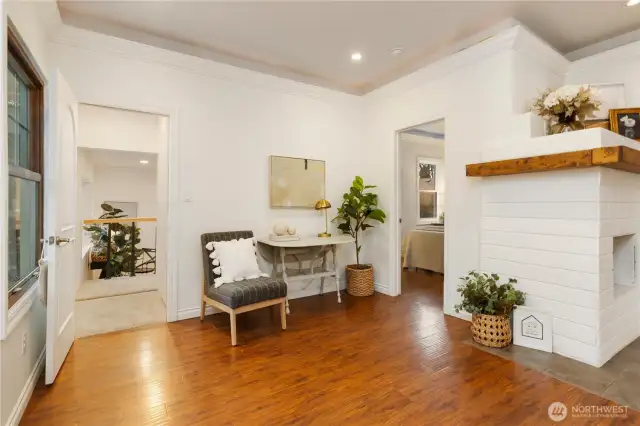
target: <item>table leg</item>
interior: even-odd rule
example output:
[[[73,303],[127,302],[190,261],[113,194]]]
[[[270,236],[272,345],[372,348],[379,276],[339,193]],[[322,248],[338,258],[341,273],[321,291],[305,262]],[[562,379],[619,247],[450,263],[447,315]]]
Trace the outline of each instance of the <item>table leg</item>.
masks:
[[[323,258],[322,265],[323,272],[327,271],[326,270],[327,257],[327,253],[326,250],[323,254]],[[324,276],[321,278],[320,295],[323,295],[325,278]]]
[[[276,247],[272,247],[272,278],[275,279],[277,278],[277,274],[278,254],[278,248]]]
[[[338,269],[336,259],[336,245],[332,245],[331,248],[332,253],[333,269],[335,275],[336,287],[337,293],[338,303],[341,303],[340,285]]]
[[[288,288],[288,283],[286,270],[285,263],[285,248],[281,246],[280,251],[280,256],[281,260],[282,268],[283,279]],[[290,311],[288,297],[285,298],[285,303],[286,313],[290,315]]]

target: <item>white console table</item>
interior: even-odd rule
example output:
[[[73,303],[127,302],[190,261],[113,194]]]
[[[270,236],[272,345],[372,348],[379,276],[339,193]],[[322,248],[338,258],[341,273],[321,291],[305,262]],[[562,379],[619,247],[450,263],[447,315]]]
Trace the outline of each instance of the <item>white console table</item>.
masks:
[[[353,243],[354,239],[347,235],[328,237],[303,237],[298,240],[290,241],[274,241],[267,237],[258,240],[266,250],[261,250],[262,255],[273,264],[272,277],[281,277],[288,286],[290,282],[309,280],[320,278],[321,282],[320,294],[323,294],[325,277],[334,277],[336,284],[338,303],[341,303],[339,276],[336,258],[336,246],[342,244]],[[287,270],[285,260],[298,262],[298,270]],[[327,267],[327,255],[330,251],[332,255],[332,267]],[[286,313],[291,313],[287,297],[286,304]],[[309,268],[303,268],[303,262],[309,262]],[[282,270],[278,272],[278,263]],[[321,261],[321,265],[316,264]]]

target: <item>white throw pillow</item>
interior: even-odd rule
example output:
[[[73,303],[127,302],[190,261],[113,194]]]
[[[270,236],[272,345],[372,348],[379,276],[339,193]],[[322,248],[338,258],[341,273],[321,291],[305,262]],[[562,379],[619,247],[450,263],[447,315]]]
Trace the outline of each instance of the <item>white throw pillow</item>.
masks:
[[[215,252],[220,263],[221,277],[220,284],[256,278],[268,275],[261,272],[258,266],[252,239],[240,239],[237,240],[214,242]]]

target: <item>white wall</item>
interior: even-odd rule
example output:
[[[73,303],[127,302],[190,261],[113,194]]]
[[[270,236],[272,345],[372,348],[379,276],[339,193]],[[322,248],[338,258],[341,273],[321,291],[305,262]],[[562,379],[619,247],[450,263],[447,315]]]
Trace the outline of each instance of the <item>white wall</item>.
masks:
[[[634,107],[640,104],[640,81],[638,81],[638,75],[640,71],[640,41],[639,41],[588,57],[574,62],[570,64],[566,77],[566,84],[589,84],[606,83],[624,83],[625,99],[627,107]]]
[[[169,199],[170,213],[176,217],[175,237],[171,243],[177,245],[178,261],[178,308],[181,318],[198,315],[202,275],[202,265],[199,242],[200,234],[215,231],[250,229],[260,236],[267,235],[276,221],[283,220],[297,227],[300,234],[313,234],[324,228],[323,215],[313,210],[274,210],[269,208],[268,155],[275,154],[326,160],[327,198],[336,205],[353,179],[362,169],[361,131],[363,127],[363,100],[357,97],[273,77],[89,32],[67,28],[52,46],[64,74],[81,102],[139,110],[165,111],[169,116],[170,133],[177,138],[171,141],[169,158],[177,175],[174,183],[180,198]],[[354,256],[348,246],[341,250],[342,264]],[[292,287],[289,294],[293,297],[305,294]],[[307,293],[317,293],[319,287],[311,286]]]
[[[92,195],[93,199],[91,216],[85,218],[95,218],[102,214],[101,204],[106,201],[135,202],[138,208],[137,213],[139,217],[157,217],[159,209],[157,182],[157,172],[155,168],[137,167],[113,167],[96,165],[94,171],[94,180],[92,186]],[[150,222],[141,222],[137,225],[141,230],[141,242],[139,247],[154,248],[156,243],[156,223]]]
[[[401,205],[402,231],[403,235],[417,227],[418,213],[417,178],[417,162],[418,158],[444,159],[444,140],[418,136],[404,133],[400,137],[399,153],[400,157],[400,172],[402,177],[401,190]],[[444,201],[439,196],[438,202],[439,204]]]
[[[78,143],[79,147],[130,151],[158,153],[164,141],[162,131],[158,122],[164,118],[157,115],[111,108],[107,108],[91,105],[79,104],[79,128]]]
[[[44,362],[45,328],[46,310],[36,297],[26,311],[18,311],[15,317],[10,318],[5,339],[0,344],[0,425],[17,424],[27,403]],[[5,28],[6,16],[10,18],[47,80],[50,75],[50,63],[48,39],[43,18],[56,5],[52,2],[40,3],[39,2],[1,2],[3,26]],[[2,151],[0,165],[1,182],[6,182],[4,176],[8,175],[6,158],[6,151]],[[6,149],[6,120],[0,120],[0,145]],[[6,72],[6,48],[4,48],[1,74],[3,78],[0,86],[4,87]],[[7,270],[0,270],[0,280],[2,280],[2,288],[7,288]],[[0,208],[0,221],[7,223],[7,208]],[[26,352],[22,353],[23,335],[27,340]],[[6,46],[5,30],[2,30],[2,45]],[[0,193],[6,200],[5,184]],[[50,103],[49,99],[45,97],[45,110]],[[6,95],[3,94],[3,104],[6,104]],[[3,106],[0,111],[5,116],[5,110]],[[4,245],[8,239],[2,238]],[[0,265],[7,265],[4,261]]]

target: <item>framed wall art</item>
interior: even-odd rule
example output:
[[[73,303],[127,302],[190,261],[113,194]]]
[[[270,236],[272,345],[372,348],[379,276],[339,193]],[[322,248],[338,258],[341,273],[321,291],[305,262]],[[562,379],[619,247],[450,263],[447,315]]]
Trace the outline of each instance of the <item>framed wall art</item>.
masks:
[[[325,198],[325,162],[321,160],[276,156],[270,156],[270,207],[275,208],[308,208],[313,209],[317,201]]]

